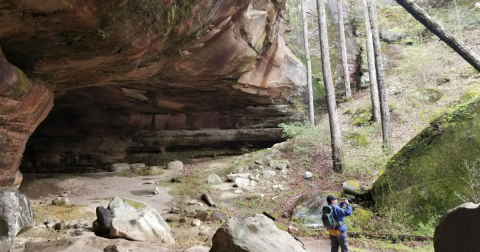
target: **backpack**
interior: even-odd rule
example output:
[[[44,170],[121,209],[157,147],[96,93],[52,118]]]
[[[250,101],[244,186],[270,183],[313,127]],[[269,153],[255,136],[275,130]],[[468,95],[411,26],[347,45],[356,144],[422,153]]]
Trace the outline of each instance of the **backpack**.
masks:
[[[326,206],[325,205],[322,209],[322,221],[324,226],[327,230],[332,229],[336,229],[341,227],[344,225],[343,221],[340,221],[340,222],[334,218],[333,213],[333,207],[330,205]]]

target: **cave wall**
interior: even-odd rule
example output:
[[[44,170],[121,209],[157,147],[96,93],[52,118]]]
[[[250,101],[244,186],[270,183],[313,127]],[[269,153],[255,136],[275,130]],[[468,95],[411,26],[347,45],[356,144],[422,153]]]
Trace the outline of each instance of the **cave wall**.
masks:
[[[103,1],[20,0],[0,2],[0,25],[0,38],[0,43],[6,59],[31,78],[41,80],[45,89],[54,92],[55,107],[29,140],[22,165],[29,171],[67,170],[71,167],[90,168],[102,168],[113,162],[130,161],[142,161],[142,155],[158,155],[146,161],[158,163],[168,151],[197,151],[201,149],[224,149],[251,144],[265,145],[281,141],[281,132],[278,123],[302,120],[304,112],[295,108],[295,101],[304,99],[305,68],[288,49],[289,24],[284,1],[251,0],[233,1],[202,0],[198,1],[183,0]],[[18,158],[2,170],[16,170],[19,162]],[[27,137],[16,142],[23,150]],[[36,127],[36,123],[29,123],[32,130]],[[6,150],[0,146],[0,154]]]

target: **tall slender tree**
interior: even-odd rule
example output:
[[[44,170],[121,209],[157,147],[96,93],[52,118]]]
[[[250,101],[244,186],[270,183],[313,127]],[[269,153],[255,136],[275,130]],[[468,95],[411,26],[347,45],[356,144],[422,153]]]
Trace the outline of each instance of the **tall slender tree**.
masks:
[[[480,57],[472,50],[446,30],[445,30],[441,24],[435,21],[422,9],[411,0],[396,0],[398,4],[402,6],[406,10],[416,19],[421,23],[429,30],[437,36],[450,47],[454,50],[478,71],[480,72]]]
[[[390,122],[390,117],[388,104],[387,95],[384,72],[381,51],[381,47],[379,35],[379,31],[377,17],[376,5],[375,0],[367,0],[368,10],[369,10],[370,24],[371,25],[373,42],[376,71],[378,89],[379,93],[380,107],[382,123],[383,147],[388,152],[392,151],[391,131]]]
[[[312,85],[312,76],[311,63],[309,46],[308,37],[308,30],[306,12],[306,5],[305,0],[301,0],[301,5],[303,22],[304,42],[305,51],[307,67],[307,83],[308,89],[309,111],[309,117],[312,127],[315,127],[314,116],[313,90]]]
[[[374,122],[381,122],[380,106],[379,101],[379,96],[377,82],[375,63],[373,44],[372,33],[370,23],[369,13],[368,11],[367,0],[362,0],[362,4],[363,6],[365,23],[366,37],[366,48],[367,58],[369,70],[370,88],[372,108],[372,116]]]
[[[331,139],[333,166],[334,171],[339,173],[343,172],[343,156],[341,136],[336,104],[335,93],[332,77],[331,70],[328,41],[326,17],[325,6],[325,0],[317,0],[318,17],[318,21],[320,40],[320,44],[323,76],[326,94],[328,114],[329,114],[329,119]]]
[[[340,43],[342,61],[342,65],[344,77],[344,83],[346,95],[347,98],[349,98],[353,95],[351,93],[350,80],[348,66],[348,62],[346,45],[345,32],[343,16],[343,1],[341,0],[337,0],[338,5],[339,21]]]

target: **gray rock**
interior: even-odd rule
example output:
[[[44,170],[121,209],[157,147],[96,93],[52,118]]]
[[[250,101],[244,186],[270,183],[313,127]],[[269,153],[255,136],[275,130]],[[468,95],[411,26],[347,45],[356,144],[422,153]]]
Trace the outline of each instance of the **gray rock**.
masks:
[[[107,246],[104,250],[104,252],[126,252],[128,251],[124,248],[120,247],[116,245],[111,245]]]
[[[270,167],[280,169],[278,170],[283,170],[289,168],[290,168],[290,164],[288,160],[270,160],[269,165]]]
[[[211,247],[201,246],[195,246],[184,250],[184,252],[209,252],[210,248]]]
[[[9,187],[0,188],[0,249],[9,248],[12,241],[16,236],[16,235],[33,227],[34,225],[33,213],[30,202],[24,195],[19,193],[16,189]]]
[[[243,194],[243,191],[238,189],[236,190],[234,190],[234,194]]]
[[[263,177],[268,179],[269,178],[270,178],[276,175],[275,171],[269,170],[264,170],[263,173]]]
[[[305,180],[306,179],[309,179],[313,177],[313,173],[308,171],[306,171],[303,176]]]
[[[193,227],[197,226],[200,226],[201,225],[201,221],[198,219],[194,219],[193,221],[192,219],[191,226],[195,226]]]
[[[350,201],[353,201],[357,198],[353,195],[349,194],[344,194],[345,198],[346,198]]]
[[[249,168],[251,169],[249,170],[264,170],[265,169],[262,165],[256,164],[255,164]]]
[[[264,157],[260,159],[255,161],[255,165],[256,164],[264,166],[262,165],[268,165],[270,161],[270,158],[266,156],[267,157]]]
[[[127,203],[122,199],[118,197],[114,197],[107,207],[108,210],[110,210],[113,216],[114,217],[118,217],[123,215],[127,215],[138,212],[136,210],[136,209],[131,206],[131,205]]]
[[[248,169],[246,167],[238,166],[234,168],[233,173],[236,174],[245,173]]]
[[[433,239],[435,252],[472,251],[477,250],[474,248],[480,248],[480,239],[477,237],[480,232],[480,204],[466,203],[450,210],[442,216],[435,230]]]
[[[331,193],[327,192],[321,192],[316,194],[307,194],[301,195],[298,199],[292,212],[291,219],[300,222],[298,223],[303,223],[307,227],[322,227],[323,225],[321,218],[322,212],[322,207],[327,205],[326,197]]]
[[[96,207],[96,212],[98,227],[99,227],[98,234],[96,235],[103,236],[109,234],[110,226],[111,221],[112,221],[114,216],[112,215],[111,211],[101,206]]]
[[[256,181],[245,178],[236,178],[235,181],[235,185],[239,188],[250,189],[248,188],[254,187],[258,184],[257,183]]]
[[[249,178],[253,176],[249,173],[245,173],[243,174],[231,174],[227,175],[227,179],[230,181],[235,181],[237,177],[238,178]]]
[[[212,221],[218,221],[223,223],[224,222],[228,219],[228,215],[217,210],[213,211],[211,218]]]
[[[200,226],[199,231],[200,231],[199,234],[201,236],[208,236],[212,233],[212,229],[210,227],[204,226]]]
[[[208,176],[207,181],[208,184],[221,184],[222,182],[221,178],[216,174],[212,174]]]
[[[124,238],[137,241],[146,241],[168,243],[175,243],[170,226],[167,224],[156,210],[150,208],[143,211],[115,217],[111,223],[110,230],[110,236]]]
[[[160,194],[161,191],[159,187],[154,187],[153,194],[157,195]]]
[[[342,184],[343,190],[346,193],[356,195],[361,194],[361,190],[360,186],[359,181],[355,180],[349,180],[347,181],[346,181]]]
[[[228,221],[218,229],[213,237],[211,252],[222,252],[226,251],[247,252],[264,252],[268,251],[283,252],[305,252],[305,251],[299,242],[294,239],[291,235],[284,231],[278,229],[273,221],[264,215],[255,214],[254,216],[246,218],[242,217],[229,218]]]
[[[65,197],[58,197],[53,200],[52,201],[52,205],[61,206],[65,206],[69,205],[69,199]]]
[[[180,161],[173,161],[167,164],[167,170],[178,171],[183,170],[183,163]]]
[[[135,163],[130,165],[132,172],[137,173],[142,169],[147,167],[145,163]]]
[[[130,164],[126,163],[113,163],[115,164],[111,164],[110,169],[111,172],[117,172],[130,171],[131,167]]]

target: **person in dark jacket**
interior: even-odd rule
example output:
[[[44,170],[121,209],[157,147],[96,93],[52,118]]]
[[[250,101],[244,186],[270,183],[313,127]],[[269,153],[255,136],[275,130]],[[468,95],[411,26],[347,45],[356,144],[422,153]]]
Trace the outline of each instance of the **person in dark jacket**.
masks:
[[[344,223],[344,217],[352,215],[352,208],[346,198],[343,198],[341,204],[337,205],[338,198],[330,194],[327,198],[327,203],[332,206],[333,212],[333,217],[341,224],[339,228],[327,230],[329,231],[329,235],[331,242],[331,252],[338,252],[340,246],[342,252],[348,252],[349,250],[347,235],[347,227]],[[343,209],[345,205],[347,208]]]

